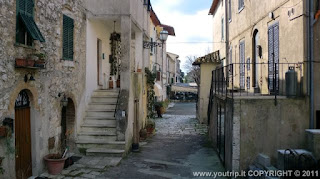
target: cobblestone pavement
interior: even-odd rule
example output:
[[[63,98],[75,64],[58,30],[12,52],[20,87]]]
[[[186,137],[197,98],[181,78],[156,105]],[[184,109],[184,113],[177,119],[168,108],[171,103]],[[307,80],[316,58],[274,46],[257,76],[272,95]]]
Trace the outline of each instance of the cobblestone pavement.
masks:
[[[155,119],[156,129],[156,134],[140,144],[140,152],[135,153],[131,153],[121,161],[121,163],[115,167],[95,168],[92,166],[100,166],[106,158],[88,158],[80,164],[73,165],[70,171],[65,171],[65,175],[56,176],[56,178],[104,178],[119,179],[123,178],[138,179],[146,179],[150,178],[154,179],[171,178],[195,178],[192,172],[206,172],[225,171],[219,159],[207,140],[207,126],[198,124],[195,115],[195,103],[178,103],[174,105],[170,105],[171,107],[163,117]],[[92,165],[91,167],[88,165],[91,161]],[[100,165],[94,165],[95,162]],[[117,161],[113,163],[116,165]]]

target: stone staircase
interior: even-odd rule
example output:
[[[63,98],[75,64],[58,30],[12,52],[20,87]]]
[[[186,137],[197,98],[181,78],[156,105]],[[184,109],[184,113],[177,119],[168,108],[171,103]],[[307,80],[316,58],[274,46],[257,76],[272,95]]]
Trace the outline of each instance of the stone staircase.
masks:
[[[91,156],[119,157],[123,157],[125,150],[125,141],[117,141],[116,130],[116,121],[114,116],[119,90],[96,90],[93,94],[90,102],[86,111],[86,116],[81,127],[80,133],[78,135],[77,146],[80,152],[86,150],[86,155]]]

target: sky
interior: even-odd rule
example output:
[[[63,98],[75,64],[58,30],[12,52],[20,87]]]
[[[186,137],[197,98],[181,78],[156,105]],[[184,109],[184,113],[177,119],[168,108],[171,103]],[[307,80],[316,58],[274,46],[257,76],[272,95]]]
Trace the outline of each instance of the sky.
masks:
[[[208,15],[209,10],[213,0],[151,0],[151,4],[161,23],[168,25],[173,26],[175,30],[176,36],[169,36],[167,42],[167,51],[179,55],[182,63],[181,67],[182,71],[186,72],[183,66],[184,62],[186,61],[186,57],[190,56],[194,56],[198,57],[203,56],[212,51],[212,43],[207,43],[212,41],[212,27],[213,29],[212,20],[212,16]],[[204,43],[193,43],[195,42],[206,42]]]

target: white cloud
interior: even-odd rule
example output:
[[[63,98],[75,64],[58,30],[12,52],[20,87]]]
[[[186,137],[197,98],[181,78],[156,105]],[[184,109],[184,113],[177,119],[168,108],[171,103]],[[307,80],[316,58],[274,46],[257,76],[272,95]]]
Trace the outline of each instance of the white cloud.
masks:
[[[184,2],[181,0],[162,0],[160,1],[156,1],[153,4],[153,8],[161,22],[161,23],[175,27],[176,37],[169,36],[167,43],[167,51],[174,53],[179,55],[181,60],[183,64],[187,56],[202,56],[208,53],[208,48],[211,53],[212,47],[212,43],[180,43],[183,42],[212,42],[212,27],[213,29],[212,20],[212,16],[208,15],[209,8],[204,10],[199,11],[194,14],[188,14],[177,10],[180,4]]]

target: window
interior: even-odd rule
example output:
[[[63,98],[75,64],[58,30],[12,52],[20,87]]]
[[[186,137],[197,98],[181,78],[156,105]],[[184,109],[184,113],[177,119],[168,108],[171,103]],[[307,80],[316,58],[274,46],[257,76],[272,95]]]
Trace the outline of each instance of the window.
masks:
[[[250,61],[250,57],[248,57],[247,60],[247,70],[250,71],[250,67],[251,63]]]
[[[222,17],[221,22],[221,41],[224,41],[224,17]]]
[[[63,15],[63,59],[66,60],[71,60],[72,62],[74,54],[73,50],[74,46],[74,20],[71,18],[65,15]]]
[[[239,58],[240,64],[239,68],[240,74],[240,89],[244,89],[245,87],[245,42],[244,40],[240,42],[239,49]]]
[[[153,38],[151,38],[151,44],[152,44],[150,48],[150,55],[152,56],[154,53],[153,40]]]
[[[228,0],[228,6],[229,4],[228,11],[228,18],[230,19],[228,19],[230,23],[232,19],[232,1],[230,0]]]
[[[34,20],[34,1],[32,0],[17,0],[16,22],[16,43],[31,46],[33,45],[33,40],[40,40],[38,41],[43,42],[45,41],[39,29]]]
[[[240,12],[244,7],[244,0],[238,0],[238,11]]]

